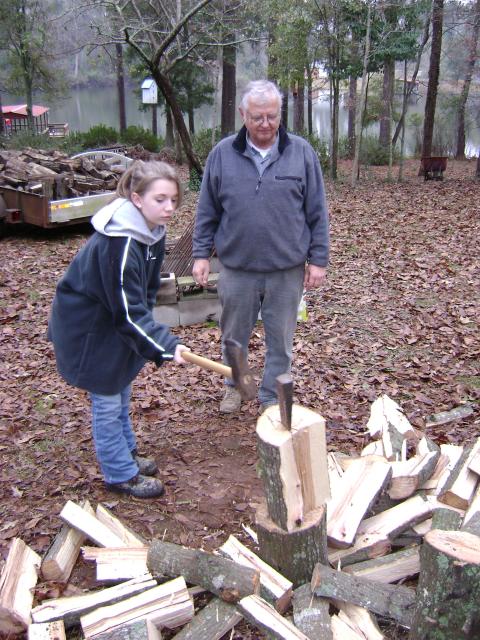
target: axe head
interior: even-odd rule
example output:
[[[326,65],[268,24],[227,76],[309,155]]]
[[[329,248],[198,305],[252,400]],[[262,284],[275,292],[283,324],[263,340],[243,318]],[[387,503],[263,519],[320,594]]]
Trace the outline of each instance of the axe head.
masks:
[[[232,339],[226,339],[224,345],[226,359],[232,371],[232,379],[236,388],[240,394],[243,400],[252,400],[256,395],[256,385],[251,371],[248,366],[246,354],[239,343]]]

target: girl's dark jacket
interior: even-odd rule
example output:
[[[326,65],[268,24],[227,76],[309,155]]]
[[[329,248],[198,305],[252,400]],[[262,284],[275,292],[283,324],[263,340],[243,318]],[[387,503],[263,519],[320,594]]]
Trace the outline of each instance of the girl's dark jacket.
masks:
[[[97,394],[112,395],[120,392],[133,380],[148,359],[159,365],[166,360],[171,360],[179,340],[169,332],[168,327],[155,322],[152,311],[160,280],[160,270],[164,255],[165,239],[165,228],[160,226],[151,231],[141,213],[129,200],[118,198],[98,212],[91,220],[96,231],[76,256],[58,284],[49,321],[48,337],[53,343],[59,372],[68,383]]]

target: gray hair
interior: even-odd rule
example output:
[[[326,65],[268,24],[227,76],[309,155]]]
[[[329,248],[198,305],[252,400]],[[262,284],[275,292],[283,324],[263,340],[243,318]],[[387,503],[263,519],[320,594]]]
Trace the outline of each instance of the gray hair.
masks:
[[[278,99],[280,109],[281,109],[283,98],[282,94],[278,88],[273,82],[266,80],[255,80],[248,83],[242,94],[241,100],[239,105],[241,109],[246,110],[248,101],[251,98],[255,98],[261,102],[266,101],[273,95]]]

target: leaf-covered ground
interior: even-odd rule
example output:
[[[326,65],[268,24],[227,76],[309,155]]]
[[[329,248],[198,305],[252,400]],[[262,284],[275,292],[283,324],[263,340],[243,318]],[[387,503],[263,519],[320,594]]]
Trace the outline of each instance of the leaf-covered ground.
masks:
[[[411,161],[402,184],[385,181],[386,169],[370,170],[353,191],[346,180],[327,184],[331,216],[332,256],[327,283],[320,291],[307,293],[308,321],[299,325],[295,342],[294,380],[297,401],[321,413],[326,418],[329,449],[355,453],[366,443],[365,428],[371,402],[384,392],[400,403],[413,425],[425,430],[429,416],[467,402],[476,408],[468,419],[426,429],[429,436],[438,442],[466,443],[480,435],[478,408],[480,393],[480,235],[479,182],[474,179],[474,162],[450,162],[443,182],[425,182],[415,174],[419,163]],[[43,555],[62,524],[57,516],[67,500],[104,502],[123,521],[147,539],[159,537],[193,547],[215,549],[232,533],[251,546],[241,525],[254,526],[254,505],[263,492],[256,474],[255,423],[259,408],[255,402],[244,405],[239,416],[221,417],[217,410],[223,389],[220,377],[193,367],[146,366],[134,385],[133,415],[141,451],[155,455],[167,488],[165,497],[154,501],[131,500],[106,493],[95,460],[90,433],[89,404],[85,392],[67,386],[57,375],[51,346],[46,339],[47,318],[56,282],[88,235],[85,227],[52,232],[18,228],[0,243],[0,550],[4,559],[11,539],[17,535]],[[197,324],[175,330],[194,351],[217,359],[221,350],[218,328]],[[79,560],[69,590],[94,587],[93,569]],[[170,232],[177,237],[193,215],[195,198],[191,193]],[[259,372],[263,363],[262,328],[260,324],[251,342],[251,365]],[[36,600],[60,594],[63,586],[39,584]],[[243,625],[232,638],[260,637]]]

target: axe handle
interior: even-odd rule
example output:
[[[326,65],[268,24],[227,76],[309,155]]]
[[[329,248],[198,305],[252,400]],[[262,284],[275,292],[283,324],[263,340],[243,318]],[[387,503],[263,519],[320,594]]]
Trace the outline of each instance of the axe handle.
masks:
[[[198,355],[189,351],[181,351],[182,358],[188,362],[195,364],[199,366],[204,369],[213,371],[222,375],[229,378],[232,378],[232,368],[221,363],[213,361],[204,357]]]

